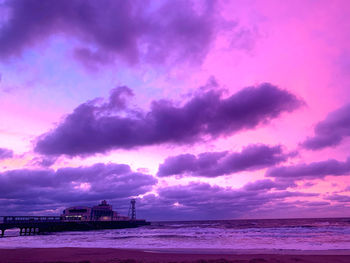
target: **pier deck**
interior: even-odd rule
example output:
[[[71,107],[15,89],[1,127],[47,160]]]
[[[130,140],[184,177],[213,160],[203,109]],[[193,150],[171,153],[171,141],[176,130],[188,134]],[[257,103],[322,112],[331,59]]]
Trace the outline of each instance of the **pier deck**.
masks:
[[[20,235],[24,235],[39,234],[45,232],[73,231],[81,231],[103,229],[111,229],[128,228],[132,228],[144,225],[150,224],[144,220],[126,220],[104,221],[89,221],[71,220],[67,220],[62,217],[58,216],[0,216],[0,229],[1,231],[0,236],[4,236],[5,230],[9,229],[18,228],[20,229]]]

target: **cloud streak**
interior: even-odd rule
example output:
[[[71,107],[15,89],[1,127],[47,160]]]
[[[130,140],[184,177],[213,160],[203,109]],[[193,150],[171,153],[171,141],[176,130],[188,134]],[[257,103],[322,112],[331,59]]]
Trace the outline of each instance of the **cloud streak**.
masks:
[[[322,179],[327,176],[335,176],[348,175],[350,172],[350,157],[345,162],[341,162],[333,159],[331,159],[324,161],[317,162],[313,162],[309,164],[301,164],[290,166],[285,166],[273,168],[267,171],[266,176],[271,177],[282,179],[294,180],[313,179]]]
[[[165,177],[174,175],[179,176],[189,176],[210,177],[214,177],[246,171],[256,170],[272,166],[285,161],[290,157],[290,154],[283,153],[281,146],[270,146],[261,144],[259,145],[250,145],[246,147],[240,152],[210,152],[202,153],[197,156],[190,154],[183,154],[176,156],[168,157],[159,167],[157,176],[161,177]]]
[[[343,139],[350,136],[350,103],[333,112],[329,113],[327,117],[322,121],[317,124],[314,130],[315,135],[312,137],[308,137],[302,144],[303,147],[312,150],[319,150],[328,147],[333,147],[339,145]]]
[[[99,105],[94,100],[81,104],[54,129],[39,137],[34,150],[45,155],[58,155],[65,154],[70,156],[99,153],[115,149],[130,149],[136,147],[163,144],[189,144],[197,142],[208,136],[212,139],[222,136],[229,136],[242,130],[253,129],[278,117],[284,112],[292,112],[304,103],[294,95],[269,83],[245,88],[233,95],[222,99],[222,93],[217,90],[201,91],[195,95],[181,106],[176,106],[173,101],[160,100],[152,102],[150,111],[144,112],[128,110],[120,114],[105,108],[106,103]]]

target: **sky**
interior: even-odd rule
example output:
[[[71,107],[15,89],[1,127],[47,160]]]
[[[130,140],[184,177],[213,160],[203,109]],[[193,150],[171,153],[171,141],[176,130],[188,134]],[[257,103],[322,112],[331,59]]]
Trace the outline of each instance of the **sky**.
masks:
[[[184,220],[315,217],[350,217],[350,22],[348,1],[299,0],[291,1],[265,0],[150,1],[100,0],[0,0],[0,215],[59,215],[65,207],[83,205],[92,206],[105,199],[120,213],[127,213],[131,197],[137,199],[137,216],[151,220]]]

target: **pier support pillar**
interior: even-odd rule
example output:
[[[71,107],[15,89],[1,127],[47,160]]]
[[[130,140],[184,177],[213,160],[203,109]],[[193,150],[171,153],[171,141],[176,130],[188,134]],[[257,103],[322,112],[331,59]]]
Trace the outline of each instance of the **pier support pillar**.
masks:
[[[23,232],[23,228],[20,228],[20,236],[22,236]]]
[[[5,233],[5,229],[1,229],[1,237],[3,237]]]

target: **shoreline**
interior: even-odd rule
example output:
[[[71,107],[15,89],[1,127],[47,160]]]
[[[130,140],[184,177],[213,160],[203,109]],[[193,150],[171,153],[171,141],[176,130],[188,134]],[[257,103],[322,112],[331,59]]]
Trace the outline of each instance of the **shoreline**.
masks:
[[[290,263],[294,262],[307,263],[319,263],[336,262],[343,263],[350,262],[350,250],[298,250],[229,250],[181,249],[148,249],[144,250],[138,249],[95,248],[82,248],[67,247],[63,248],[18,248],[0,249],[0,263],[16,262],[20,263],[39,262],[55,262],[66,263],[70,262],[99,263],[107,262],[111,263],[116,262],[199,262],[212,262],[254,263],[279,262]]]
[[[151,253],[158,254],[201,254],[205,255],[216,254],[238,255],[247,254],[247,255],[254,254],[262,254],[301,255],[350,255],[350,249],[332,249],[318,250],[286,249],[231,249],[221,248],[223,249],[215,248],[122,248],[114,247],[116,248],[106,247],[70,247],[65,247],[0,247],[0,251],[5,250],[32,250],[39,249],[37,250],[51,249],[64,249],[103,250],[108,250],[129,251]]]
[[[136,250],[153,253],[171,253],[178,254],[176,253],[183,254],[204,254],[202,255],[211,254],[220,254],[237,255],[248,254],[246,255],[255,254],[266,254],[279,255],[277,254],[286,255],[350,255],[350,249],[340,249],[318,250],[310,250],[288,249],[210,249],[174,248],[166,248],[162,249],[136,249]]]

